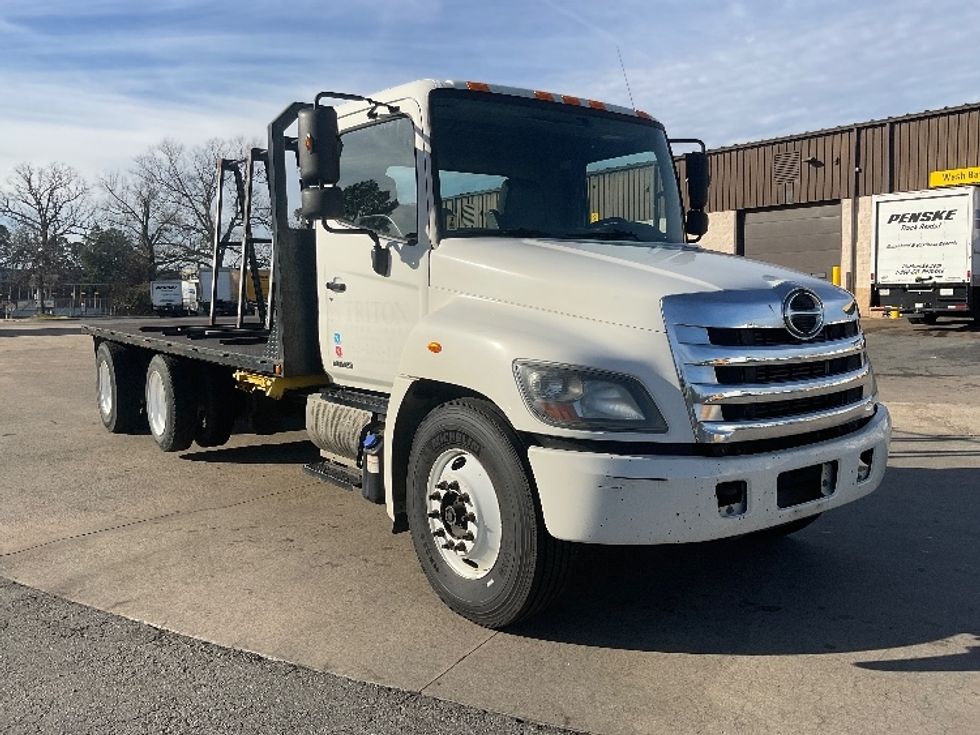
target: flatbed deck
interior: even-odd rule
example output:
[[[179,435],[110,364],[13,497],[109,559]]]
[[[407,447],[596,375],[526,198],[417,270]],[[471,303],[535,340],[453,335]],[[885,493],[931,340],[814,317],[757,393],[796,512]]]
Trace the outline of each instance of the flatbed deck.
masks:
[[[276,336],[255,323],[236,329],[233,319],[221,319],[214,327],[208,325],[208,319],[191,317],[175,320],[164,320],[151,318],[108,320],[81,324],[81,331],[103,339],[144,348],[157,352],[177,355],[274,376],[277,356]]]

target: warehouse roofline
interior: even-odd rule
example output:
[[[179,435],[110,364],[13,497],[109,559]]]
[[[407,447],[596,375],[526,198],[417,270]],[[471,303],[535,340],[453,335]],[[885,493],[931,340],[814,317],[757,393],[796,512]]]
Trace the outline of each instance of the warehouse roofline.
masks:
[[[955,114],[963,112],[980,111],[980,101],[960,105],[926,110],[919,112],[849,124],[780,136],[724,146],[709,149],[708,153],[722,152],[796,141],[826,135],[853,131],[855,128],[861,129],[897,123],[915,121],[941,115]]]

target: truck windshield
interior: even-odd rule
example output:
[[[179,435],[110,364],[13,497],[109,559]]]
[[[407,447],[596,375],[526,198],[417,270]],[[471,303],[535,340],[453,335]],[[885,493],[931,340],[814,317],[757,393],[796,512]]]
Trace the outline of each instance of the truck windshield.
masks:
[[[683,242],[682,214],[673,164],[663,129],[652,121],[594,109],[520,97],[451,89],[433,90],[431,97],[432,136],[442,237],[497,236],[608,240],[625,244]]]

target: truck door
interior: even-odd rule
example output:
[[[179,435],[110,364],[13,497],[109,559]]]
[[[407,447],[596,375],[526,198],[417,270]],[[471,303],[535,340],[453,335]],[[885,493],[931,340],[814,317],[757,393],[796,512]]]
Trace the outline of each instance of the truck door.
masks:
[[[406,336],[425,310],[428,275],[428,240],[425,226],[426,208],[420,205],[421,160],[426,153],[420,123],[420,111],[413,101],[397,102],[404,114],[372,120],[365,111],[343,119],[340,187],[344,190],[344,219],[328,222],[332,229],[366,228],[374,232],[391,254],[389,275],[378,275],[372,265],[373,238],[365,234],[333,232],[317,227],[317,278],[320,291],[319,330],[321,352],[326,371],[339,383],[384,391],[393,383]]]

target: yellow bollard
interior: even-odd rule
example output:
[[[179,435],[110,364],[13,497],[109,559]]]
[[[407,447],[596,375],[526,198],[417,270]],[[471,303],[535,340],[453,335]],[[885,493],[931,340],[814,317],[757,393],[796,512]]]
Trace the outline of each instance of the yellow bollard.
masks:
[[[892,309],[889,313],[889,317],[892,319],[897,319],[901,318],[901,314],[900,310],[896,309]]]
[[[832,268],[831,281],[833,285],[837,286],[841,286],[841,265],[833,265]]]

